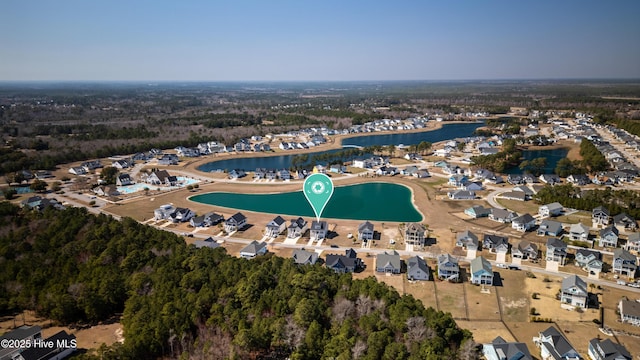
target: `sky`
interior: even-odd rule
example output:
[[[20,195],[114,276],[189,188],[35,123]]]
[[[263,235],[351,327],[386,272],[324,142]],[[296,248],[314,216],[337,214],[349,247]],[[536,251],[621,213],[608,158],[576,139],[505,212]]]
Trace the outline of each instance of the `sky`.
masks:
[[[0,81],[309,81],[563,79],[584,78],[640,79],[640,1],[544,0],[535,1],[417,0],[386,1],[372,0],[257,0],[211,1],[120,0],[98,1],[74,0],[2,0],[0,15]]]

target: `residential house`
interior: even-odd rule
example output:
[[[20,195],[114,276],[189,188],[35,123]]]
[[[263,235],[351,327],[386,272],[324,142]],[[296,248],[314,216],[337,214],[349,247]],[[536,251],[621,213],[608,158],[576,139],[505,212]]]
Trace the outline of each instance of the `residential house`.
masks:
[[[281,234],[286,228],[287,227],[286,222],[281,216],[277,216],[267,224],[265,230],[265,236],[272,237],[270,238],[275,238]]]
[[[64,206],[55,199],[44,198],[40,196],[33,196],[21,201],[19,205],[23,208],[28,208],[32,210],[42,211],[47,208],[52,207],[58,210],[64,210],[66,206]]]
[[[526,185],[521,185],[514,187],[512,191],[515,192],[523,192],[525,195],[525,200],[530,200],[536,192],[533,190],[533,186],[531,187],[530,187]]]
[[[476,196],[474,191],[456,190],[454,191],[449,191],[447,195],[448,195],[449,199],[454,200],[471,200],[475,199]]]
[[[479,191],[483,189],[482,183],[481,182],[477,182],[465,181],[460,187],[460,189],[467,191],[471,191],[471,192],[475,191]]]
[[[16,342],[31,343],[35,341],[42,340],[41,327],[39,326],[28,326],[24,325],[4,334],[0,339],[2,342],[2,346],[0,346],[0,359],[14,360],[21,359],[20,353],[26,350],[25,347],[6,346]],[[5,344],[8,339],[9,343]]]
[[[313,220],[310,229],[310,237],[312,240],[319,241],[325,239],[327,235],[328,231],[328,225],[326,221],[317,221]]]
[[[583,360],[579,354],[569,342],[564,335],[552,326],[542,332],[540,332],[538,337],[534,337],[533,340],[536,346],[540,348],[541,356],[541,360]]]
[[[521,240],[517,245],[512,248],[512,258],[519,258],[523,260],[537,260],[538,256],[538,247],[536,244],[526,240]]]
[[[286,181],[290,180],[291,178],[291,174],[288,169],[283,169],[279,171],[278,172],[278,176],[281,180]]]
[[[116,187],[117,186],[109,185],[100,185],[92,189],[92,190],[96,195],[106,197],[119,196],[120,194]]]
[[[290,220],[290,224],[287,228],[287,238],[293,239],[301,237],[306,231],[308,226],[308,222],[300,217],[299,218]]]
[[[637,268],[637,258],[626,250],[619,248],[614,250],[613,260],[613,264],[612,269],[614,273],[626,276],[630,278],[634,278]]]
[[[3,345],[0,349],[0,359],[5,360],[15,360],[19,359],[24,360],[39,360],[43,359],[56,360],[64,359],[76,351],[75,343],[76,339],[75,335],[66,333],[68,332],[62,330],[47,338],[43,339],[40,326],[27,326],[23,326],[8,332],[0,338]],[[27,344],[19,347],[8,346],[16,343]],[[10,341],[6,344],[5,345],[5,341]]]
[[[629,323],[634,326],[640,326],[640,302],[629,300],[621,299],[618,306],[618,309],[621,317],[621,321],[625,323]]]
[[[561,240],[557,238],[548,238],[546,245],[546,252],[545,257],[546,261],[554,261],[559,263],[564,266],[567,254],[567,244]]]
[[[244,170],[240,169],[234,169],[228,172],[228,178],[233,180],[241,178],[246,176],[246,172]]]
[[[512,220],[512,228],[518,231],[525,232],[531,230],[535,225],[535,220],[532,215],[531,215],[527,213],[527,214],[522,215]]]
[[[156,221],[159,220],[169,219],[171,214],[177,209],[171,204],[165,204],[154,210],[154,218]]]
[[[190,219],[190,225],[193,227],[207,227],[212,226],[224,221],[224,216],[211,212],[210,212],[203,215],[195,216]]]
[[[87,171],[82,167],[72,167],[67,171],[70,173],[76,175],[83,175],[87,173]]]
[[[635,231],[637,228],[637,224],[634,218],[625,213],[622,213],[612,217],[612,219],[615,226],[626,231]]]
[[[589,239],[589,227],[586,226],[581,223],[576,223],[578,224],[572,224],[569,231],[569,236],[570,240],[575,241],[588,241]]]
[[[125,173],[121,174],[119,174],[116,179],[116,185],[119,186],[124,186],[131,185],[134,183],[129,174]]]
[[[242,229],[247,225],[247,220],[246,216],[239,212],[238,212],[224,221],[224,228],[225,232],[229,234]]]
[[[374,234],[374,225],[368,221],[364,221],[366,222],[360,224],[358,227],[358,239],[362,241],[368,241],[373,240]]]
[[[331,269],[337,273],[348,273],[356,271],[361,268],[362,268],[363,264],[361,259],[357,258],[357,254],[355,250],[351,249],[345,250],[345,255],[331,254],[326,255],[325,266]]]
[[[478,205],[465,209],[464,212],[465,214],[473,218],[477,218],[486,217],[488,216],[491,210],[491,209]]]
[[[510,200],[525,201],[527,200],[527,194],[521,191],[509,191],[511,192],[506,192],[499,194],[500,197],[506,199]]]
[[[185,208],[177,207],[174,212],[169,215],[169,219],[173,222],[175,223],[182,222],[186,222],[190,220],[194,215],[195,217],[195,212],[189,209],[189,208]]]
[[[100,160],[92,160],[94,161],[89,161],[83,162],[80,166],[84,168],[86,173],[88,173],[95,170],[99,168],[102,168],[103,166]]]
[[[406,245],[422,246],[425,244],[426,228],[423,224],[415,223],[409,223],[405,225],[404,233],[404,237]]]
[[[493,274],[492,267],[489,261],[484,258],[485,257],[480,256],[472,260],[470,264],[471,280],[471,284],[482,285],[487,285],[491,286],[493,283]]]
[[[540,224],[537,230],[537,236],[550,236],[557,237],[561,236],[562,232],[563,232],[562,223],[556,221],[545,219]]]
[[[554,174],[543,174],[539,176],[540,181],[546,184],[553,185],[561,183],[561,181],[560,177]]]
[[[455,187],[460,187],[465,182],[469,180],[465,175],[458,174],[454,174],[449,177],[448,184]]]
[[[394,250],[392,251],[388,251],[377,255],[376,260],[376,272],[392,274],[398,274],[402,271],[401,265],[401,261],[399,253]]]
[[[413,174],[413,176],[420,179],[425,178],[427,178],[431,176],[429,172],[425,169],[421,169],[419,170]]]
[[[593,225],[594,227],[599,226],[605,226],[609,224],[610,218],[610,214],[608,210],[602,206],[598,206],[592,210],[592,219]]]
[[[602,247],[617,247],[618,243],[619,236],[619,232],[617,228],[613,225],[605,228],[599,231],[598,245]]]
[[[177,165],[179,161],[179,157],[175,154],[163,154],[157,161],[158,165]]]
[[[485,234],[483,240],[483,247],[493,253],[502,253],[506,254],[509,249],[509,245],[508,238],[503,236],[489,234]]]
[[[206,247],[214,249],[220,247],[221,245],[215,240],[211,237],[209,237],[203,240],[198,240],[194,241],[194,245],[198,248],[202,248]]]
[[[523,178],[522,175],[516,174],[509,174],[507,177],[507,181],[509,184],[516,185],[524,184],[525,183]]]
[[[482,347],[483,356],[488,360],[531,360],[535,359],[531,355],[526,344],[525,343],[509,342],[498,336],[491,343],[483,344]]]
[[[581,186],[587,185],[591,183],[591,181],[587,175],[577,174],[573,174],[568,176],[566,180],[570,183],[574,185]]]
[[[504,209],[492,208],[488,216],[490,220],[503,223],[510,223],[513,219],[517,217],[517,213],[510,211]]]
[[[130,167],[134,165],[133,164],[126,160],[122,159],[120,160],[116,160],[112,162],[112,166],[120,170],[122,170]]]
[[[572,275],[568,277],[563,279],[561,287],[561,303],[570,305],[574,307],[583,308],[583,309],[587,307],[587,303],[588,295],[586,282],[576,275]]]
[[[588,352],[589,357],[593,360],[632,360],[632,357],[628,350],[621,344],[616,343],[609,339],[600,340],[599,338],[594,338],[589,341]]]
[[[413,166],[408,166],[400,171],[401,175],[409,176],[413,176],[417,171],[418,173],[418,168],[419,167],[411,165]]]
[[[426,262],[422,257],[414,256],[406,260],[407,264],[407,278],[411,281],[417,281],[419,280],[426,281],[430,280],[431,276],[431,271]]]
[[[631,233],[633,234],[629,234],[627,241],[624,247],[627,251],[635,251],[637,254],[640,253],[640,233]]]
[[[460,271],[457,259],[453,257],[449,254],[441,254],[437,256],[438,270],[438,278],[444,280],[455,281],[459,281]]]
[[[602,256],[600,252],[582,248],[576,249],[575,260],[575,265],[592,275],[598,275],[602,270],[603,265]]]
[[[464,247],[467,250],[478,250],[479,246],[479,241],[477,236],[467,229],[466,231],[457,234],[456,239],[456,246]]]
[[[314,252],[307,251],[303,249],[295,249],[292,255],[292,257],[294,261],[294,263],[302,265],[308,265],[306,264],[312,265],[316,263],[318,259],[318,253]]]
[[[145,182],[154,185],[164,185],[168,184],[170,186],[174,186],[178,179],[174,176],[172,176],[165,170],[158,170],[153,172],[147,176]]]
[[[249,259],[256,258],[254,257],[266,254],[268,250],[267,247],[268,244],[265,242],[259,242],[254,240],[246,246],[240,251],[240,255],[242,258]]]
[[[544,217],[557,216],[561,215],[563,211],[563,207],[560,203],[556,202],[552,203],[540,206],[538,212],[541,217]]]

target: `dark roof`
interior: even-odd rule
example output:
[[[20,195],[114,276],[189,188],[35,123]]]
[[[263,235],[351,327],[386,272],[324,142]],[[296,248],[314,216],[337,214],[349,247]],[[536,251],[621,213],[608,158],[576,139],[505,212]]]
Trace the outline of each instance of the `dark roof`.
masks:
[[[75,335],[71,334],[68,334],[63,330],[44,340],[46,341],[52,341],[55,346],[51,348],[43,346],[41,347],[31,347],[21,352],[21,356],[26,360],[40,360],[52,358],[54,354],[67,349],[62,348],[58,348],[58,342],[62,343],[62,342],[66,340],[66,344],[70,346],[72,345],[72,340],[76,339]]]
[[[541,334],[546,337],[551,337],[551,344],[556,353],[552,352],[552,356],[557,359],[564,358],[564,355],[571,352],[575,352],[577,354],[576,350],[573,347],[568,341],[558,330],[551,326],[543,332]],[[553,349],[547,349],[551,351]]]
[[[235,214],[234,215],[227,219],[227,221],[231,221],[232,220],[237,223],[242,222],[240,221],[246,220],[246,216],[245,216],[241,213],[239,212]]]
[[[12,340],[20,340],[25,339],[41,332],[41,326],[27,326],[25,325],[11,331],[3,335],[0,339],[5,340],[3,339]]]
[[[275,217],[270,223],[270,225],[276,224],[275,225],[279,226],[283,224],[285,224],[286,221],[280,216]]]
[[[558,248],[562,248],[566,249],[568,245],[561,240],[557,238],[548,238],[547,243],[546,242],[547,247],[552,247],[558,249]]]
[[[576,255],[579,254],[586,258],[592,255],[595,256],[595,259],[599,260],[602,258],[602,254],[598,251],[591,250],[583,248],[580,248],[576,250]]]
[[[376,268],[385,268],[389,265],[391,268],[401,270],[401,262],[399,254],[395,251],[390,251],[384,253],[378,254],[376,258]]]
[[[629,352],[623,345],[615,343],[609,339],[602,340],[595,338],[589,341],[592,347],[602,354],[604,352],[604,356],[603,360],[616,360],[625,359],[632,360],[632,356]]]
[[[360,224],[358,227],[358,231],[361,232],[365,230],[372,231],[373,231],[374,227],[374,225],[368,221],[364,221],[366,222]]]
[[[490,243],[494,246],[498,246],[499,245],[504,244],[508,245],[508,238],[503,236],[496,235],[490,234],[486,234],[484,235],[483,244],[484,242],[488,242]]]
[[[536,220],[533,217],[533,216],[528,213],[525,214],[520,216],[514,219],[513,218],[513,222],[524,223],[529,223]]]
[[[602,206],[597,206],[599,207],[594,208],[592,212],[592,214],[595,214],[601,212],[606,215],[608,216],[610,214],[608,209],[607,209]]]
[[[327,230],[327,222],[325,221],[312,221],[311,230]]]
[[[482,346],[491,346],[495,349],[497,353],[501,352],[505,357],[506,359],[529,360],[533,359],[525,343],[511,342],[506,342],[502,337],[498,337],[493,340],[491,344],[486,344]]]
[[[414,256],[408,259],[407,260],[407,273],[411,273],[415,269],[419,269],[428,274],[430,273],[429,269],[424,259],[418,256]]]

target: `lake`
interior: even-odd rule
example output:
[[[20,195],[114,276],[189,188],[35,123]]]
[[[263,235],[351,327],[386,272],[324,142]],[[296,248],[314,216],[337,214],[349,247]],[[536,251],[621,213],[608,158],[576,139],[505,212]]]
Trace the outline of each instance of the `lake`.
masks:
[[[389,183],[373,182],[362,184],[336,187],[333,195],[322,214],[322,218],[400,222],[420,222],[424,219],[412,203],[412,192],[407,186]],[[315,214],[301,191],[293,192],[266,194],[246,194],[223,192],[216,192],[192,196],[190,200],[201,203],[242,210],[283,215],[310,217],[315,218]]]
[[[433,131],[415,132],[402,132],[386,134],[368,135],[342,139],[343,146],[359,146],[386,145],[393,144],[397,145],[401,144],[408,145],[416,144],[425,141],[433,143],[450,139],[471,137],[476,129],[484,125],[484,122],[462,123],[446,124],[441,128]],[[292,162],[294,155],[277,155],[265,157],[243,157],[209,162],[197,167],[198,171],[209,172],[219,170],[224,170],[241,169],[245,171],[253,171],[257,168],[278,169],[288,169],[292,167]],[[318,154],[341,152],[341,148],[318,152],[304,152],[310,156]]]
[[[543,157],[547,159],[547,165],[544,169],[542,173],[545,174],[553,174],[559,160],[566,157],[570,149],[564,148],[555,148],[557,149],[535,150],[528,150],[522,151],[522,156],[523,160],[531,160],[537,158]],[[505,174],[522,174],[523,172],[518,166],[505,170]]]

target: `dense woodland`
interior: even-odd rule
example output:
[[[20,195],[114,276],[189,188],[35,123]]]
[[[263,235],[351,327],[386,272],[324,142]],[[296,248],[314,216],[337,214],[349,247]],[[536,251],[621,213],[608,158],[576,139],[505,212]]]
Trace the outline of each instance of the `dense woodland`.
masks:
[[[535,195],[534,198],[538,204],[548,204],[554,202],[558,202],[566,207],[581,210],[590,211],[599,206],[604,206],[609,210],[611,217],[624,212],[636,219],[640,219],[640,192],[633,190],[615,190],[609,187],[604,189],[584,190],[569,184],[564,185],[546,186]]]
[[[4,291],[0,292],[0,314],[10,314],[29,308],[62,324],[92,323],[122,314],[125,344],[99,348],[102,359],[153,359],[162,356],[173,358],[216,359],[286,358],[297,359],[477,359],[476,347],[468,331],[459,329],[450,315],[427,308],[410,296],[401,296],[394,290],[372,278],[354,281],[350,274],[337,275],[320,266],[296,266],[292,260],[269,255],[252,260],[231,257],[222,249],[196,249],[174,234],[139,224],[131,219],[117,221],[105,215],[95,216],[80,208],[70,208],[63,211],[26,212],[4,201],[0,206],[0,280]]]

